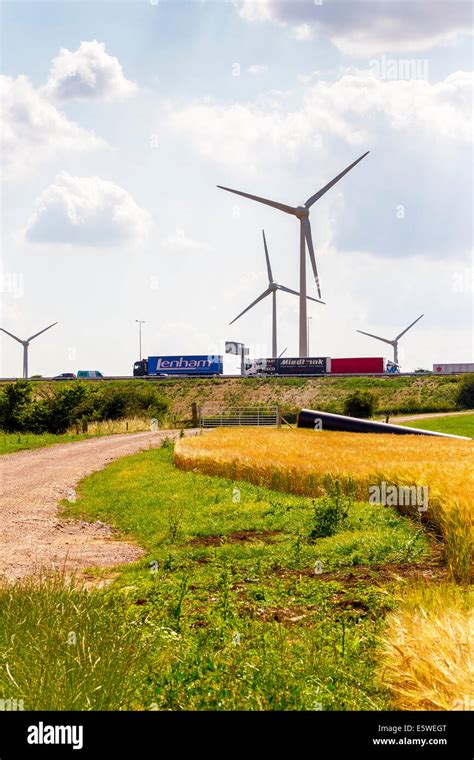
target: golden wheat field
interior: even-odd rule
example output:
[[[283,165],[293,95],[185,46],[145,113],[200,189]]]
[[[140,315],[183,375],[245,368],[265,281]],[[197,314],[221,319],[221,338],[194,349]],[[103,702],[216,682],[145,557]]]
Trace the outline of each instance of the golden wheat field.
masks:
[[[369,488],[382,482],[399,486],[427,486],[429,505],[423,517],[437,527],[444,539],[446,562],[453,578],[463,581],[469,580],[472,566],[474,470],[474,444],[470,441],[416,436],[340,433],[294,429],[286,430],[255,428],[223,428],[204,435],[179,441],[175,453],[176,464],[183,469],[198,469],[206,473],[247,480],[279,490],[319,496],[337,480],[345,489],[352,489],[360,500],[369,501]]]
[[[408,596],[399,610],[389,615],[385,636],[385,649],[383,661],[382,680],[392,691],[395,705],[403,710],[474,710],[473,679],[474,655],[474,617],[470,595],[462,596],[448,583],[437,587],[416,588]]]
[[[369,488],[382,482],[399,486],[428,486],[428,509],[422,516],[442,536],[446,562],[453,580],[462,583],[461,587],[452,583],[413,588],[400,602],[399,610],[389,615],[384,641],[384,656],[381,665],[381,678],[392,690],[395,705],[401,710],[474,710],[474,699],[472,695],[473,625],[472,605],[465,585],[471,576],[473,539],[474,447],[472,442],[428,437],[359,434],[304,430],[283,430],[256,428],[223,429],[201,436],[180,440],[175,449],[175,462],[180,468],[249,481],[278,490],[317,496],[329,491],[337,480],[343,489],[351,490],[359,500],[369,501]]]

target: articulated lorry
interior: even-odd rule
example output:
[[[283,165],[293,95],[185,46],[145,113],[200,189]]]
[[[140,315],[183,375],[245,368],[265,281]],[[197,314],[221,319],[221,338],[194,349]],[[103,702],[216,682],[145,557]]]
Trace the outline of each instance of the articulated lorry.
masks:
[[[438,374],[447,374],[470,373],[474,373],[474,363],[440,363],[436,364],[433,364],[433,373]]]
[[[329,357],[286,358],[261,358],[250,364],[247,370],[247,375],[252,376],[292,375],[309,376],[341,374],[390,374],[399,372],[398,366],[392,362],[382,357],[333,358]]]
[[[149,356],[148,359],[143,359],[135,362],[133,370],[133,375],[137,377],[158,376],[176,376],[199,375],[203,376],[222,375],[223,371],[223,356],[196,355],[190,356],[177,355],[175,356]]]

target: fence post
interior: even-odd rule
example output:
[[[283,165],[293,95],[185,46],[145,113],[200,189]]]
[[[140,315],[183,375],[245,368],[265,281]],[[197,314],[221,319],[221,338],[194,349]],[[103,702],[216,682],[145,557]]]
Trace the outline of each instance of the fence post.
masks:
[[[196,402],[192,402],[191,406],[192,408],[192,427],[194,428],[198,427],[198,413],[197,406]]]
[[[277,427],[280,428],[281,426],[281,414],[280,407],[278,406],[276,407],[276,411]]]

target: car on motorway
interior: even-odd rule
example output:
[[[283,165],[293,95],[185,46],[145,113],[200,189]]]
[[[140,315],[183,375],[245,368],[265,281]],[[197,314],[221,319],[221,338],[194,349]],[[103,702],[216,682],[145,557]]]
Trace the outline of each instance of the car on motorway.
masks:
[[[55,380],[71,380],[76,379],[76,377],[75,373],[65,372],[67,373],[62,373],[53,377],[52,379]]]
[[[95,370],[79,370],[77,373],[77,379],[102,379],[104,378],[103,374],[99,371]]]

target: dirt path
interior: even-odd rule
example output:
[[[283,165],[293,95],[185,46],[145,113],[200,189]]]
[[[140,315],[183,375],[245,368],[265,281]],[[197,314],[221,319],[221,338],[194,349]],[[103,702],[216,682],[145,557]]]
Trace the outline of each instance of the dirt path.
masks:
[[[13,581],[38,572],[42,567],[46,570],[64,568],[70,570],[93,566],[107,567],[137,560],[144,553],[141,548],[130,543],[114,540],[114,530],[102,523],[89,523],[58,518],[58,502],[62,499],[75,497],[74,487],[83,477],[102,468],[115,459],[158,446],[165,437],[177,437],[175,430],[110,436],[14,453],[0,457],[0,578]]]

